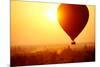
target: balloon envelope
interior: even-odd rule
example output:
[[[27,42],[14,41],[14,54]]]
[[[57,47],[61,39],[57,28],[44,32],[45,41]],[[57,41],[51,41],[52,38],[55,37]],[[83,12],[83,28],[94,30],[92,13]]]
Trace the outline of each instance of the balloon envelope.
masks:
[[[65,4],[61,4],[58,8],[57,12],[58,18],[58,20],[61,26],[65,32],[69,35],[72,40],[74,40],[79,34],[83,29],[87,23],[89,15],[89,12],[87,7],[85,6],[87,5],[79,5]]]

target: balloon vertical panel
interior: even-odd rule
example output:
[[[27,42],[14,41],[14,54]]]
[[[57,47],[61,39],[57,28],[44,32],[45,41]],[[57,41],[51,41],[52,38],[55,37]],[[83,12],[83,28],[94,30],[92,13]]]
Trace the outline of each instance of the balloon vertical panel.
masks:
[[[59,3],[55,3],[41,2],[23,1],[11,0],[11,6],[10,4],[11,10],[10,9],[11,13],[10,32],[10,54],[11,52],[10,58],[11,66],[28,66],[52,64],[59,64],[64,63],[69,64],[67,63],[90,62],[94,62],[95,60],[95,5],[85,5],[77,4]]]

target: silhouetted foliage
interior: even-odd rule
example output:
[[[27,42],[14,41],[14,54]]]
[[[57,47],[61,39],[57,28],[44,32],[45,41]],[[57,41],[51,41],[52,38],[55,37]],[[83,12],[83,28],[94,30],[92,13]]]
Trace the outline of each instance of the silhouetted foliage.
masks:
[[[71,49],[69,45],[68,47],[65,47],[60,50],[58,51],[60,52],[56,52],[59,50],[53,50],[53,51],[49,49],[45,48],[45,50],[33,52],[31,52],[29,48],[27,49],[23,49],[20,47],[12,47],[11,52],[11,66],[27,65],[34,65],[47,64],[64,63],[79,62],[87,61],[85,62],[90,61],[95,61],[95,51],[94,47],[83,46],[85,47],[83,48],[78,50],[74,49]]]

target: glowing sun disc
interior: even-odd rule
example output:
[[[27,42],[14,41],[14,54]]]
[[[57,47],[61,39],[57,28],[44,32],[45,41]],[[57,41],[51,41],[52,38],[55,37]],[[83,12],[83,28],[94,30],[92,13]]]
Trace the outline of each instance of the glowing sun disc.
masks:
[[[56,22],[57,20],[57,9],[55,8],[56,9],[53,8],[48,10],[47,10],[46,14],[48,19],[49,20],[53,22]]]

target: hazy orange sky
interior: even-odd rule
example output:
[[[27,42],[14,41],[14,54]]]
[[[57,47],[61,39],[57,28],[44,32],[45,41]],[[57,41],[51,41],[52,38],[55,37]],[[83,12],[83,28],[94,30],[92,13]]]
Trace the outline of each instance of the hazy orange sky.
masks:
[[[71,39],[70,38],[63,30],[59,24],[56,17],[57,17],[56,15],[57,7],[60,5],[56,3],[47,3],[31,2],[14,1],[11,1],[11,45],[39,45],[48,44],[46,45],[51,44],[62,44],[71,43]],[[94,42],[95,40],[95,6],[92,5],[90,6],[91,5],[87,6],[89,10],[89,19],[87,24],[84,29],[75,40],[77,43],[86,42],[84,43],[90,42]]]

